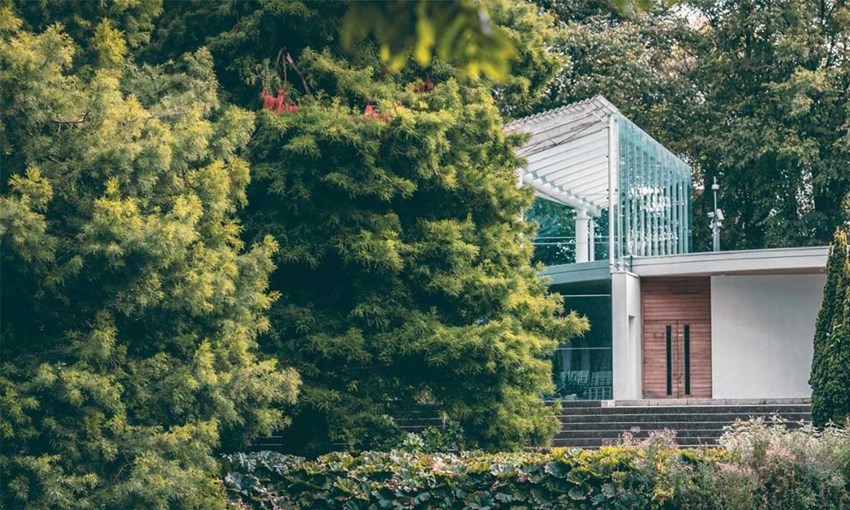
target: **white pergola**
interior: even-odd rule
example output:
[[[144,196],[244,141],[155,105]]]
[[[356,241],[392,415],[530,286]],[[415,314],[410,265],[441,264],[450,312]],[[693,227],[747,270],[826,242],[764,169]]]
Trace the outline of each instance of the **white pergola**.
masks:
[[[624,256],[665,255],[685,253],[689,250],[691,173],[690,167],[622,115],[617,108],[601,95],[590,99],[516,120],[506,125],[506,132],[529,132],[530,138],[517,152],[526,162],[519,172],[522,185],[533,185],[538,196],[576,209],[576,263],[594,260],[594,220],[604,214],[608,216],[609,257],[612,267],[618,260],[621,265]]]

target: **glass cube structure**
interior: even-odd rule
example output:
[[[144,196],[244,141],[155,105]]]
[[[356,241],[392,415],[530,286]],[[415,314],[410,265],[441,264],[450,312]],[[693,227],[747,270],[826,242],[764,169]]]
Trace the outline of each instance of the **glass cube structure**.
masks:
[[[691,250],[692,176],[691,167],[629,120],[601,95],[590,99],[514,121],[507,126],[507,132],[528,133],[528,139],[517,153],[526,160],[519,172],[522,184],[533,186],[538,198],[575,209],[575,262],[598,261],[600,252],[604,252],[613,268],[624,269],[630,257],[686,254]],[[601,242],[608,246],[606,250],[594,249]]]

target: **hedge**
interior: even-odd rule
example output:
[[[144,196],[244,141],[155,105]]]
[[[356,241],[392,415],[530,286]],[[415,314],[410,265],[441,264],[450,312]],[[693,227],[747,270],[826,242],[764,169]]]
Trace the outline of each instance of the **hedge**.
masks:
[[[718,449],[679,450],[670,435],[662,434],[639,443],[628,440],[596,451],[556,449],[546,452],[432,454],[400,451],[329,454],[312,460],[270,452],[231,455],[226,458],[226,472],[223,479],[232,503],[239,508],[264,509],[421,509],[454,508],[485,509],[681,509],[850,509],[850,440],[846,431],[835,428],[820,432],[810,427],[792,430],[755,421],[738,424],[724,436]]]

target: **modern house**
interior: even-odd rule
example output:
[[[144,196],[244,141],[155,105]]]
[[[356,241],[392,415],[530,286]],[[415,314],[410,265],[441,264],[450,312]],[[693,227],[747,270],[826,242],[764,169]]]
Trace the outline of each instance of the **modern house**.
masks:
[[[611,407],[627,402],[673,399],[712,399],[716,401],[804,402],[812,394],[808,382],[812,357],[815,320],[822,298],[828,247],[693,252],[692,234],[695,223],[709,219],[692,217],[692,168],[625,117],[602,96],[517,120],[506,126],[509,132],[529,132],[530,137],[520,151],[526,165],[519,170],[521,185],[534,187],[538,199],[561,208],[574,224],[574,239],[541,236],[536,240],[540,247],[565,247],[573,260],[548,264],[543,273],[553,288],[565,296],[566,306],[590,317],[591,332],[558,349],[555,365],[559,396],[567,400],[609,401]]]

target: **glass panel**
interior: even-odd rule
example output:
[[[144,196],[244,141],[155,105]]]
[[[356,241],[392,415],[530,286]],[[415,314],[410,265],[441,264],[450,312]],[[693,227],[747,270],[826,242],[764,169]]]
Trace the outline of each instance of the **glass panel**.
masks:
[[[539,225],[534,240],[534,263],[541,262],[547,265],[562,264],[572,264],[576,259],[575,222],[575,211],[564,205],[540,198],[535,198],[531,207],[525,215],[525,220],[535,222]]]
[[[537,197],[525,215],[526,220],[535,222],[539,225],[533,242],[534,248],[533,263],[541,262],[547,265],[554,265],[575,263],[576,244],[575,239],[575,226],[576,210],[556,202]],[[608,256],[608,224],[607,211],[603,211],[599,218],[593,218],[592,229],[594,240],[591,260],[606,260]]]
[[[691,208],[691,168],[627,119],[621,116],[618,118],[620,191],[621,195],[619,202],[622,228],[617,234],[616,245],[625,248],[616,250],[618,254],[640,256],[667,255],[686,253],[690,250],[690,231],[688,219]]]
[[[558,348],[553,364],[554,372],[555,396],[567,400],[607,400],[612,398],[612,365],[611,348],[598,348]]]
[[[610,282],[604,282],[593,288],[582,289],[583,294],[574,294],[576,287],[559,286],[556,290],[565,296],[565,309],[574,310],[588,318],[592,327],[583,337],[575,339],[557,349],[553,361],[553,381],[556,389],[554,397],[566,399],[585,400],[603,400],[612,398],[612,342]]]

